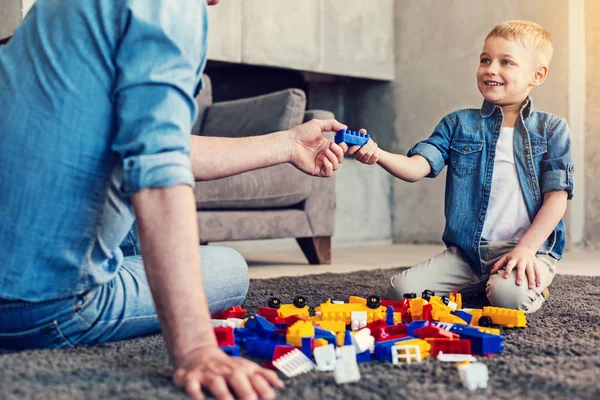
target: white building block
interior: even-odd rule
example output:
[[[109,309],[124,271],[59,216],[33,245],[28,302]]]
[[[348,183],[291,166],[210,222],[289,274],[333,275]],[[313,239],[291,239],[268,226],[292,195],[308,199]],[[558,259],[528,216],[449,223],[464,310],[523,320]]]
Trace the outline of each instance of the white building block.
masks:
[[[300,374],[305,373],[314,369],[315,365],[308,357],[298,349],[295,349],[290,352],[277,359],[272,362],[275,367],[288,377],[293,377]]]
[[[332,344],[324,346],[314,348],[313,354],[316,364],[316,369],[319,371],[334,371],[336,363],[336,359],[335,346]]]
[[[483,389],[487,388],[487,383],[489,379],[488,370],[487,365],[480,363],[470,363],[466,364],[462,364],[457,367],[461,381],[464,387],[471,391],[478,389]]]
[[[341,384],[359,381],[360,379],[360,373],[356,359],[356,351],[354,346],[343,346],[336,349],[337,359],[334,371],[334,377],[337,384]]]
[[[364,328],[367,324],[367,312],[365,311],[352,311],[351,314],[351,329],[354,331]]]

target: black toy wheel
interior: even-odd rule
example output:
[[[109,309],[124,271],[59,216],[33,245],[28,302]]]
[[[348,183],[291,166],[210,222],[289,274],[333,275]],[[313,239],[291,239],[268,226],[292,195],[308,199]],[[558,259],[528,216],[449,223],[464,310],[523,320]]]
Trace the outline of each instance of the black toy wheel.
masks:
[[[276,297],[270,297],[268,301],[268,307],[271,308],[279,309],[281,305],[282,304],[280,299]]]
[[[415,299],[417,297],[416,293],[404,293],[403,297],[406,299]]]
[[[435,296],[435,292],[431,290],[427,289],[422,292],[422,298],[428,301],[430,301],[429,300],[431,296]]]
[[[488,316],[483,316],[479,318],[478,325],[484,327],[490,327],[494,324],[493,323],[492,319]]]
[[[380,307],[381,305],[381,300],[378,296],[372,295],[367,298],[367,307],[371,309],[376,309]]]
[[[293,301],[293,305],[297,308],[303,308],[307,305],[307,301],[306,297],[302,296],[296,296]]]

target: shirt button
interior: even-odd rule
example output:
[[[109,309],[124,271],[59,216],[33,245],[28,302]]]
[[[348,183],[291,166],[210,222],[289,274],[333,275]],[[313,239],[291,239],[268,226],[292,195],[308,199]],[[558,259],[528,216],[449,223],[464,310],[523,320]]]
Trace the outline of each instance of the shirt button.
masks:
[[[574,168],[572,167],[574,166],[570,165],[569,164],[568,171],[572,173]]]
[[[493,155],[492,157],[491,155],[489,158],[490,161],[493,161],[494,159]]]
[[[469,146],[464,146],[464,150],[466,151],[469,150]]]
[[[489,191],[489,187],[485,186],[487,187],[484,187],[484,191],[486,192]]]
[[[130,168],[134,167],[135,163],[133,160],[129,160],[131,161],[128,161],[128,165]]]
[[[526,148],[524,151],[524,154],[529,154],[529,149]]]
[[[483,216],[479,216],[478,220],[479,218],[479,221],[483,221]]]
[[[473,246],[472,251],[473,253],[477,253],[477,249],[474,247]]]

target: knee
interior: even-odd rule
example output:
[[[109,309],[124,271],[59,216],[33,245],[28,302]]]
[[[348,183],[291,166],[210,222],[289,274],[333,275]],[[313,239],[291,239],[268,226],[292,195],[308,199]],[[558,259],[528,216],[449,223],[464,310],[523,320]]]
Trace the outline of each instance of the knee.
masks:
[[[224,264],[223,270],[224,276],[227,276],[229,281],[229,285],[232,290],[232,295],[236,297],[241,297],[240,304],[243,302],[247,294],[249,287],[249,281],[248,266],[246,261],[242,255],[237,250],[223,246],[223,266]]]
[[[516,270],[514,270],[512,275],[506,279],[503,276],[504,271],[500,271],[501,273],[496,273],[489,278],[486,289],[486,294],[492,306],[497,307],[528,311],[533,302],[527,282],[524,283],[520,286],[516,284]]]
[[[409,293],[414,292],[416,293],[414,283],[409,281],[408,277],[407,270],[406,270],[390,278],[387,290],[386,299],[393,300],[397,301],[402,299],[405,293]]]

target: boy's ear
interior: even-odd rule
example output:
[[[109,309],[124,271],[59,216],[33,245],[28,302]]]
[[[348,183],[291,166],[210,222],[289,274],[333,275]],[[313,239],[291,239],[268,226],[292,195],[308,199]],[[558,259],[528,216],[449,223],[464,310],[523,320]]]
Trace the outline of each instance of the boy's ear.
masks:
[[[533,86],[537,86],[542,84],[545,80],[547,76],[548,72],[548,67],[544,65],[540,65],[536,70],[532,78],[531,85]]]

